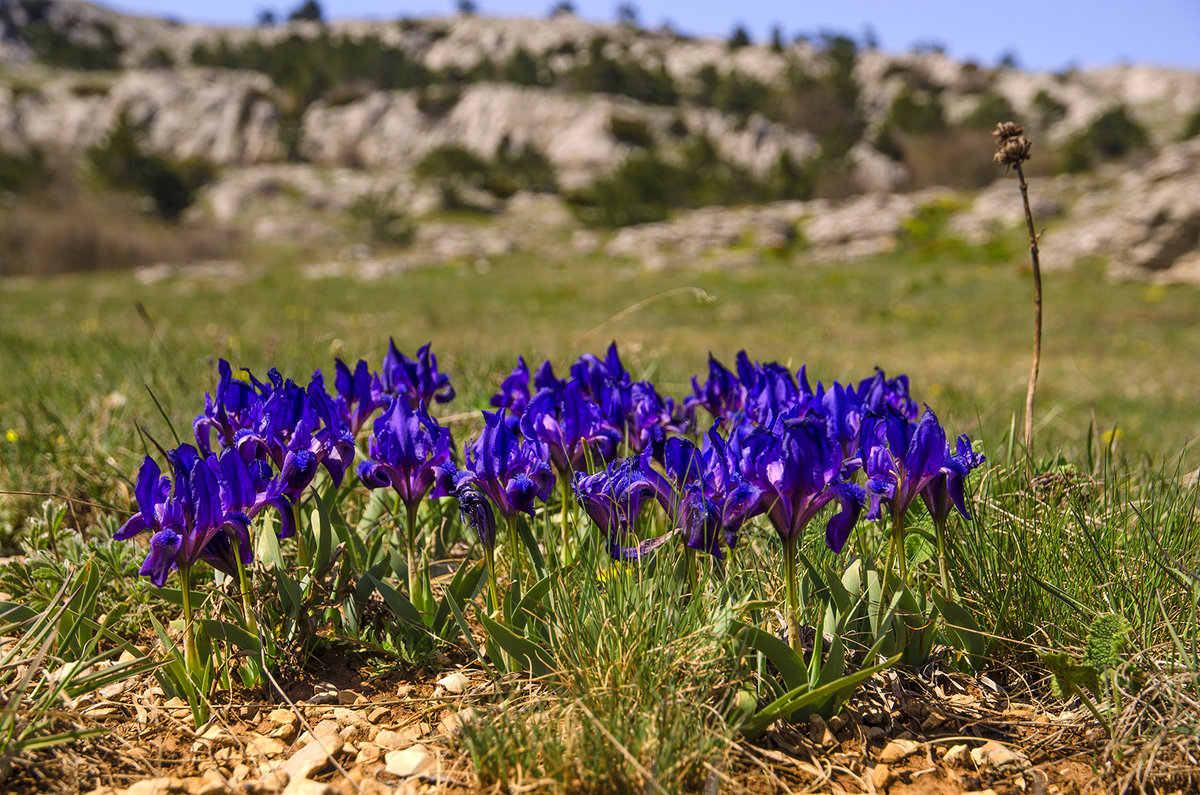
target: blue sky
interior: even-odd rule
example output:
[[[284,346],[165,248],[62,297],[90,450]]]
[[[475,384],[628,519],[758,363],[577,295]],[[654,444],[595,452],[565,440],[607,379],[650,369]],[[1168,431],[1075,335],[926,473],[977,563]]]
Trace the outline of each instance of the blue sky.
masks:
[[[939,42],[954,56],[992,65],[1003,54],[1012,52],[1025,68],[1057,70],[1070,66],[1102,66],[1125,62],[1146,63],[1200,70],[1200,0],[1049,0],[1002,3],[973,0],[831,0],[817,3],[800,0],[740,0],[736,3],[707,0],[644,0],[633,3],[644,26],[655,26],[667,20],[678,30],[695,35],[726,35],[740,23],[756,38],[765,39],[777,23],[787,35],[829,29],[861,36],[870,28],[883,49],[902,52],[915,43]],[[126,11],[198,21],[251,25],[260,8],[269,8],[282,15],[299,4],[299,0],[100,0],[104,5]],[[456,7],[456,0],[325,0],[321,3],[329,19],[352,17],[389,18],[448,14]],[[544,16],[555,0],[475,0],[481,14],[504,16]],[[592,20],[612,20],[619,0],[572,0],[579,15]]]

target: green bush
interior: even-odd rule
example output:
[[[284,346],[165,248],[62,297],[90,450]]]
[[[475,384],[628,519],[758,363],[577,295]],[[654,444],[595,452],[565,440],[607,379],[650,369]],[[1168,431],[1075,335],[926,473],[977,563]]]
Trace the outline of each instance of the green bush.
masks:
[[[506,198],[519,191],[558,192],[555,170],[544,154],[528,144],[518,150],[505,145],[500,147],[495,158],[489,163],[474,153],[460,146],[441,147],[428,153],[416,166],[414,172],[417,179],[440,183],[444,190],[454,190],[455,186],[464,185],[484,190],[500,198]]]
[[[295,35],[270,43],[252,39],[239,47],[223,39],[214,44],[199,44],[192,50],[191,59],[194,65],[256,71],[266,74],[272,82],[289,96],[289,102],[302,108],[348,83],[367,89],[390,90],[421,88],[434,83],[434,75],[420,63],[411,59],[403,49],[388,45],[376,36],[357,38],[342,35],[332,36],[325,30],[311,38]]]
[[[1185,123],[1181,138],[1183,140],[1188,140],[1200,135],[1200,109],[1196,109],[1188,118]]]
[[[1043,130],[1047,130],[1060,122],[1066,117],[1068,109],[1066,104],[1053,97],[1050,93],[1043,89],[1035,95],[1032,104],[1037,126]]]
[[[1144,146],[1148,143],[1148,137],[1144,128],[1129,116],[1126,108],[1122,105],[1118,105],[1093,121],[1087,132],[1088,139],[1099,155],[1106,158],[1115,158],[1120,157],[1137,148]]]
[[[34,13],[34,18],[23,30],[36,59],[50,66],[69,69],[94,70],[112,70],[120,68],[121,56],[124,50],[112,27],[102,22],[94,23],[86,33],[56,26]],[[84,40],[84,33],[92,41]]]
[[[398,246],[410,245],[416,234],[415,224],[402,212],[396,208],[394,192],[364,194],[351,203],[348,209],[348,216],[359,224],[365,236],[377,243]]]
[[[797,164],[785,153],[765,180],[757,180],[748,170],[722,159],[714,143],[705,136],[700,136],[672,154],[654,150],[640,152],[630,156],[611,175],[597,180],[586,194],[569,197],[576,215],[587,224],[614,227],[664,220],[675,209],[810,197],[817,175],[811,168]]]
[[[945,130],[947,125],[939,98],[933,93],[917,93],[905,85],[894,99],[885,119],[884,128],[911,134],[925,134]]]
[[[152,200],[156,213],[166,220],[175,221],[195,202],[197,191],[215,177],[215,168],[206,161],[195,158],[184,161],[176,161],[143,151],[140,144],[141,132],[123,114],[118,123],[109,133],[104,142],[87,150],[86,159],[94,176],[102,186],[148,197]]]
[[[608,131],[619,142],[642,148],[652,148],[655,142],[653,134],[645,120],[637,118],[616,115],[609,118]]]
[[[603,53],[608,41],[601,36],[590,42],[588,57],[575,65],[563,78],[562,85],[571,90],[587,93],[607,93],[625,96],[648,104],[661,105],[673,105],[678,102],[679,94],[673,80],[662,65],[653,71],[628,58],[614,59]]]
[[[48,167],[40,149],[35,148],[24,154],[11,153],[0,150],[0,194],[4,193],[23,194],[44,184],[50,176]]]
[[[1149,138],[1144,128],[1131,118],[1123,105],[1118,105],[1096,118],[1087,128],[1072,135],[1064,144],[1060,152],[1062,168],[1071,174],[1089,170],[1097,159],[1113,159],[1121,157],[1136,149],[1148,144]]]
[[[990,92],[981,96],[979,103],[976,107],[962,122],[961,126],[968,129],[990,131],[995,128],[997,123],[1016,119],[1017,115],[1010,102],[1002,95]]]

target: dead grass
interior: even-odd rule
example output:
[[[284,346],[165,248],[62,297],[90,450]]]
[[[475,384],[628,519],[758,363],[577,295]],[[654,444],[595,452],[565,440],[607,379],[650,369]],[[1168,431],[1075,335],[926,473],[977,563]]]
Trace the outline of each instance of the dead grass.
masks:
[[[1,195],[0,203],[0,276],[34,275],[41,276],[69,272],[119,269],[163,262],[185,262],[229,258],[236,253],[240,237],[233,230],[188,223],[171,224],[156,219],[132,197],[108,191],[94,191],[80,187],[73,175],[59,175],[44,187],[24,196]]]

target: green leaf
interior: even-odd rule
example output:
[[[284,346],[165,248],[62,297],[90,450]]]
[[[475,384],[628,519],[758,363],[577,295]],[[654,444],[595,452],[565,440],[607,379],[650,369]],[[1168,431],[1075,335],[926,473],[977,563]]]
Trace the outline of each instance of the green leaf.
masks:
[[[464,563],[460,565],[444,594],[433,619],[432,630],[437,636],[445,640],[450,640],[445,631],[451,628],[450,620],[453,616],[452,603],[462,604],[473,597],[478,590],[486,574],[486,564],[482,558],[472,564]]]
[[[478,616],[491,642],[508,654],[516,664],[540,679],[555,679],[553,660],[549,652],[539,645],[517,635],[512,630],[487,616],[483,611],[479,611]]]
[[[931,592],[931,597],[938,610],[945,619],[944,630],[948,643],[965,654],[968,662],[975,671],[980,670],[986,657],[988,645],[988,639],[980,630],[977,623],[969,610],[936,592]]]
[[[272,523],[266,522],[259,533],[259,543],[256,548],[256,552],[260,560],[277,570],[281,570],[285,568],[279,544],[279,540]]]
[[[882,663],[858,671],[817,688],[812,688],[806,683],[789,691],[758,712],[739,729],[749,739],[756,739],[776,720],[785,715],[791,714],[808,705],[818,703],[843,690],[854,687],[871,676],[890,667],[899,661],[901,655],[897,654]]]
[[[260,639],[242,628],[224,621],[212,619],[201,619],[200,623],[206,633],[211,639],[223,641],[245,651],[251,652],[256,655],[261,654],[262,648]]]
[[[1101,694],[1101,688],[1098,670],[1092,665],[1077,662],[1066,652],[1043,654],[1042,659],[1053,675],[1052,687],[1056,697],[1067,698],[1075,694],[1079,688],[1086,688],[1094,694]]]
[[[166,602],[181,608],[183,605],[182,590],[169,588],[153,588],[149,589],[154,596]],[[191,602],[192,606],[202,604],[206,596],[203,592],[195,590],[190,590]]]
[[[1090,625],[1088,633],[1085,660],[1091,666],[1101,672],[1115,669],[1121,665],[1122,657],[1131,629],[1129,622],[1122,616],[1110,613],[1097,616]]]
[[[787,689],[793,689],[809,683],[807,668],[802,657],[787,644],[772,634],[759,628],[740,622],[732,622],[735,631],[740,632],[748,646],[762,653],[778,669]]]
[[[393,613],[400,621],[411,627],[418,628],[423,628],[424,624],[420,613],[412,603],[399,592],[383,581],[369,575],[364,576],[370,578],[374,588],[378,591]]]

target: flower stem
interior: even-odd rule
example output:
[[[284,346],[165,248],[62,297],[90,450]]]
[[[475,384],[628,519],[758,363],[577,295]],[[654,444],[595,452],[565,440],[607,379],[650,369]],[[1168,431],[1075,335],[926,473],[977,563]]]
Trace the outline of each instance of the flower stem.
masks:
[[[184,661],[188,676],[196,683],[200,679],[201,668],[196,641],[191,600],[190,577],[190,564],[179,567],[184,618]]]
[[[1029,247],[1034,283],[1034,338],[1030,376],[1027,389],[1025,409],[1025,443],[1030,460],[1033,455],[1033,432],[1035,395],[1040,362],[1043,312],[1042,295],[1042,287],[1037,236],[1028,197],[1027,185],[1020,162],[1016,162],[1014,166],[1018,179],[1029,236]]]
[[[249,577],[241,557],[239,546],[239,541],[235,539],[233,543],[234,547],[234,555],[237,568],[244,623],[252,635],[257,636],[259,631],[256,614],[252,607]]]
[[[796,568],[797,545],[798,539],[792,538],[784,541],[785,595],[785,616],[787,627],[789,645],[797,654],[802,655],[803,651],[800,639],[799,610],[799,598]]]
[[[520,542],[517,524],[520,520],[515,511],[507,517],[508,540],[510,549],[511,563],[511,576],[514,581],[519,579],[521,571],[521,557]]]
[[[568,566],[573,562],[574,556],[574,552],[570,544],[570,537],[567,523],[568,517],[568,502],[570,495],[570,485],[565,477],[560,477],[560,482],[562,486],[561,527],[562,545],[559,558],[564,566]]]
[[[943,595],[947,598],[951,596],[949,585],[949,581],[946,562],[945,537],[946,525],[946,517],[940,520],[935,522],[935,526],[938,550],[938,556],[939,572]]]
[[[423,608],[424,597],[421,577],[418,568],[416,541],[417,506],[406,503],[406,514],[407,522],[405,538],[408,575],[409,598],[419,609]]]
[[[486,568],[488,581],[488,593],[490,610],[490,614],[494,617],[500,616],[500,603],[499,590],[495,567],[495,552],[494,547],[485,547],[484,551]]]

